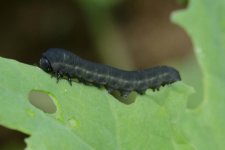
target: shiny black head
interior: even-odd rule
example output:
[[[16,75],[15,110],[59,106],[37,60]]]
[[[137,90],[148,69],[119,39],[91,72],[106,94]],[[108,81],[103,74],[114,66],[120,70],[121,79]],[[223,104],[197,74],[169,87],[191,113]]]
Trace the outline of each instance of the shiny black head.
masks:
[[[39,67],[45,71],[46,72],[52,72],[52,70],[53,72],[52,67],[49,60],[45,57],[41,57],[40,61],[39,62]]]

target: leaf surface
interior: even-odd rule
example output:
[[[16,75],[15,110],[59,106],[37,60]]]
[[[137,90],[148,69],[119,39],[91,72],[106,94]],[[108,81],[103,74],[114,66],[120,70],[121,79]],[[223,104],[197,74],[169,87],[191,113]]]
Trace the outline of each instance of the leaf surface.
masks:
[[[225,85],[225,67],[224,63],[225,53],[225,18],[224,20],[225,12],[225,0],[210,1],[212,0],[190,0],[188,9],[176,12],[173,16],[173,20],[180,25],[187,31],[191,38],[193,42],[197,58],[202,70],[203,76],[204,91],[203,100],[202,104],[195,110],[188,113],[182,122],[183,127],[188,138],[197,150],[216,149],[220,150],[224,149],[225,131],[225,91],[224,93]]]
[[[186,99],[193,91],[193,89],[181,82],[180,82],[161,88],[159,92],[155,92],[148,90],[146,94],[142,96],[137,96],[136,101],[129,105],[123,104],[107,93],[106,89],[99,89],[93,86],[88,86],[74,82],[72,88],[66,80],[62,80],[57,84],[55,79],[37,67],[20,63],[14,60],[0,58],[0,82],[1,80],[0,88],[1,92],[0,97],[0,124],[6,127],[14,129],[30,135],[26,140],[28,150],[60,150],[64,149],[68,150],[81,149],[127,149],[131,150],[142,149],[146,149],[150,150],[161,149],[174,150],[177,146],[177,141],[182,141],[185,147],[192,147],[188,143],[184,144],[186,140],[180,133],[178,125],[184,114],[186,106]],[[52,98],[57,109],[56,113],[52,114],[45,113],[31,104],[28,99],[30,92],[35,90],[47,93]]]

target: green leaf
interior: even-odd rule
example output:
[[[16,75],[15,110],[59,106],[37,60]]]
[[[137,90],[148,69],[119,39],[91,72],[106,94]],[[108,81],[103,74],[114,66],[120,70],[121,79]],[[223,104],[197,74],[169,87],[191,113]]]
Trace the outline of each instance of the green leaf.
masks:
[[[225,12],[225,0],[218,0],[214,1],[208,0],[190,0],[188,9],[179,11],[174,14],[173,20],[180,25],[185,28],[192,40],[195,48],[195,53],[197,57],[203,72],[204,99],[201,105],[194,111],[190,111],[182,121],[183,128],[187,137],[197,150],[214,149],[220,150],[224,149],[225,131],[225,91],[224,93],[225,85],[225,68],[224,64],[225,54],[225,18],[224,20]]]
[[[188,95],[194,90],[181,82],[180,82],[161,88],[159,92],[153,92],[149,89],[146,94],[142,96],[137,96],[136,101],[129,105],[123,104],[107,93],[106,89],[99,89],[93,86],[87,86],[80,83],[73,83],[72,88],[66,80],[62,80],[57,84],[55,79],[37,67],[24,64],[8,59],[0,58],[0,92],[0,124],[6,127],[16,129],[31,136],[26,140],[28,150],[58,150],[67,149],[65,150],[84,149],[125,149],[129,150],[144,149],[152,150],[161,149],[172,150],[176,148],[180,143],[185,147],[192,149],[186,138],[177,124],[183,117],[186,106],[186,100]],[[29,93],[35,90],[45,92],[51,96],[56,106],[57,110],[55,114],[48,114],[35,107],[29,102],[28,97]]]

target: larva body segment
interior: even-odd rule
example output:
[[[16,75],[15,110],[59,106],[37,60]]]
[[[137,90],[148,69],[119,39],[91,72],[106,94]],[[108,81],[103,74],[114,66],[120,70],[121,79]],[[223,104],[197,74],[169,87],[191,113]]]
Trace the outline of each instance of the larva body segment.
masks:
[[[57,48],[50,48],[43,54],[40,60],[40,68],[49,73],[56,76],[58,80],[64,76],[68,77],[68,79],[71,83],[71,78],[78,78],[82,82],[92,84],[98,86],[105,86],[108,91],[111,92],[118,89],[122,96],[127,96],[131,91],[135,91],[142,95],[149,88],[158,90],[160,86],[163,86],[181,80],[179,73],[176,69],[166,66],[160,66],[142,70],[138,71],[126,71],[115,68],[107,65],[94,63],[83,59],[72,53],[63,49]]]

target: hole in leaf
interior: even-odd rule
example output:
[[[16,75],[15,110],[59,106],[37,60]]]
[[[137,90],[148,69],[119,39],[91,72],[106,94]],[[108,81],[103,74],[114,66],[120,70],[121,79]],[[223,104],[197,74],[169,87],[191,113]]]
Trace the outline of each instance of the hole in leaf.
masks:
[[[56,112],[57,109],[55,104],[54,103],[54,102],[48,94],[41,91],[36,91],[34,90],[29,93],[29,100],[32,105],[46,113],[52,114]]]
[[[17,131],[13,130],[0,126],[0,150],[10,150],[12,149],[21,150],[25,149],[26,145],[24,141],[24,139],[28,137],[28,135],[22,133]]]

